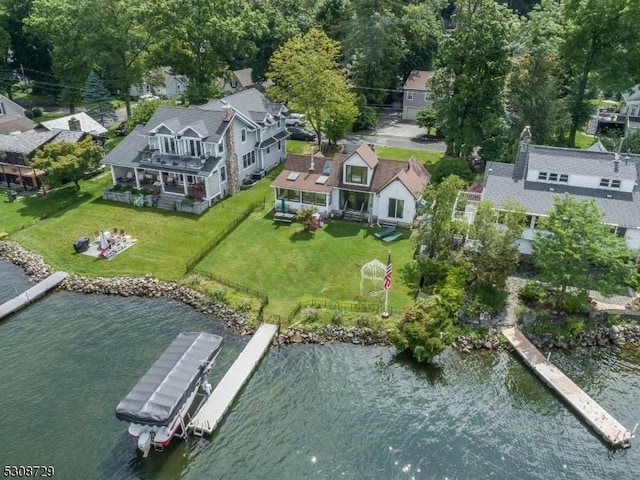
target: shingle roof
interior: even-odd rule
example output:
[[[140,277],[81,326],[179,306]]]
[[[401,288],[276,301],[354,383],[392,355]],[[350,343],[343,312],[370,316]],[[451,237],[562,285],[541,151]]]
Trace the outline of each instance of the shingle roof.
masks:
[[[101,162],[106,165],[115,165],[131,167],[136,166],[140,151],[144,150],[148,144],[147,138],[143,134],[146,128],[141,125],[137,125],[118,145],[105,156]]]
[[[107,129],[83,111],[75,114],[69,115],[55,119],[43,122],[40,124],[50,130],[70,130],[69,120],[74,119],[74,118],[80,122],[80,130],[83,132],[90,133],[96,135],[101,135],[107,132]]]
[[[254,84],[252,77],[252,68],[244,68],[246,69],[235,70],[232,72],[242,88],[246,88]]]
[[[428,81],[433,75],[433,71],[428,71],[412,70],[404,84],[404,89],[426,91],[429,89],[427,85]]]
[[[590,175],[612,179],[627,179],[636,177],[635,162],[625,162],[624,155],[620,160],[618,172],[614,171],[614,153],[562,148],[530,145],[529,150],[529,168],[541,171],[574,174],[581,174],[586,172]]]
[[[203,109],[196,107],[185,108],[179,107],[160,106],[144,127],[143,133],[149,134],[157,127],[164,125],[175,133],[180,132],[189,126],[203,137],[202,138],[209,142],[217,143],[224,134],[225,130],[228,128],[229,122],[224,122],[222,112],[201,110]]]
[[[89,134],[81,131],[62,131],[58,131],[58,134],[52,139],[50,143],[59,143],[61,142],[76,143],[80,141]]]
[[[36,131],[32,130],[30,131],[18,134],[8,134],[0,135],[0,152],[6,152],[29,155],[42,146],[54,138],[60,131]]]
[[[213,100],[199,107],[204,110],[213,111],[222,111],[223,107],[227,104],[231,105],[237,111],[247,118],[260,123],[264,120],[265,114],[268,113],[274,116],[279,116],[283,108],[282,104],[270,101],[265,95],[255,88],[250,88],[240,92],[230,95],[221,99]]]
[[[313,171],[310,171],[311,163],[311,157],[308,155],[298,155],[288,154],[286,158],[284,169],[273,182],[271,186],[282,188],[292,189],[310,192],[329,193],[333,187],[328,179],[324,184],[320,183],[316,183],[325,170],[325,163],[329,163],[332,161],[319,154],[314,155],[314,166]],[[289,180],[289,175],[293,173],[300,173],[295,180]]]
[[[574,196],[579,200],[594,199],[604,216],[605,222],[625,227],[640,228],[640,197],[638,192],[629,193],[598,189],[590,189],[559,184],[553,184],[523,181],[516,181],[512,178],[513,164],[506,164],[489,161],[486,166],[486,173],[482,199],[491,201],[498,207],[508,200],[512,200],[521,203],[528,213],[539,215],[547,214],[553,207],[553,200],[556,195],[568,193]],[[612,198],[607,198],[608,194]]]
[[[0,134],[3,133],[24,132],[32,129],[37,124],[25,116],[25,110],[19,105],[3,95],[0,95],[0,103],[2,103],[4,107],[4,114],[0,114]]]

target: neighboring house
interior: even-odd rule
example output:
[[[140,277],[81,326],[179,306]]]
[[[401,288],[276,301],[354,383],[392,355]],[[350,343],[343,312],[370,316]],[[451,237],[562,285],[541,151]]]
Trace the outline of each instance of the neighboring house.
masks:
[[[640,85],[636,85],[628,91],[622,93],[621,97],[622,99],[621,114],[626,115],[627,124],[626,125],[628,129],[640,129]]]
[[[50,143],[67,142],[74,143],[80,141],[86,137],[87,133],[56,130],[30,130],[30,131],[18,134],[0,134],[0,173],[3,177],[3,183],[20,185],[26,190],[30,188],[36,189],[41,186],[38,178],[44,174],[30,167],[30,161],[38,150]]]
[[[616,234],[624,238],[628,246],[633,249],[640,249],[640,192],[638,188],[640,160],[640,155],[619,155],[614,153],[529,145],[530,134],[526,128],[523,133],[516,164],[509,164],[487,161],[481,200],[490,200],[499,210],[506,200],[516,201],[525,207],[527,214],[527,227],[520,242],[520,253],[531,254],[533,240],[539,218],[547,215],[552,208],[555,195],[571,194],[579,200],[594,199],[603,215],[604,221],[614,229]],[[473,212],[473,205],[467,204],[467,213]],[[466,218],[473,221],[472,214]],[[466,195],[472,201],[471,194]]]
[[[103,159],[102,163],[111,166],[114,185],[130,182],[138,188],[144,187],[157,188],[167,201],[158,205],[167,207],[189,195],[209,205],[227,195],[233,195],[250,179],[263,176],[286,156],[285,138],[288,134],[284,127],[283,114],[285,110],[281,104],[271,102],[261,92],[250,89],[219,100],[213,100],[203,106],[179,107],[160,106],[145,126],[138,126]]]
[[[351,154],[338,154],[332,159],[325,158],[320,153],[313,156],[288,155],[284,169],[272,184],[275,191],[275,205],[276,211],[294,212],[308,206],[313,206],[322,216],[335,215],[359,221],[366,220],[370,223],[392,223],[398,225],[410,225],[416,216],[417,208],[422,192],[429,182],[430,174],[414,156],[405,162],[378,158],[374,150],[364,143]]]
[[[188,85],[188,78],[184,75],[174,75],[169,67],[161,67],[148,73],[145,77],[145,81],[139,84],[132,85],[129,90],[130,97],[139,97],[143,95],[156,95],[164,99],[170,99],[177,98],[185,93]]]
[[[413,70],[409,75],[403,87],[403,107],[402,120],[415,120],[417,116],[418,111],[423,108],[431,105],[431,92],[428,85],[428,81],[433,75],[433,71],[427,71]]]
[[[6,97],[0,94],[0,134],[4,134],[24,132],[33,129],[36,123],[29,119],[25,115],[25,109]]]
[[[103,145],[106,137],[107,129],[100,123],[84,112],[74,114],[43,122],[41,122],[34,130],[65,131],[82,132],[91,135],[95,142]]]
[[[252,67],[243,69],[231,71],[228,78],[218,78],[217,81],[218,86],[222,89],[225,94],[229,95],[235,93],[254,87],[262,91],[264,91],[272,85],[272,82],[268,81],[260,83],[253,81],[252,74]]]

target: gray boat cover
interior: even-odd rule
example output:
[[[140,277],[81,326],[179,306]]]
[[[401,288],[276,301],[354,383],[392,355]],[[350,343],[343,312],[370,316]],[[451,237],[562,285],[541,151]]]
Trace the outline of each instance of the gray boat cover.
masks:
[[[137,424],[162,426],[169,425],[192,391],[200,382],[207,366],[216,356],[222,347],[222,337],[210,333],[190,332],[182,332],[178,336],[118,405],[116,409],[116,417],[121,420]]]

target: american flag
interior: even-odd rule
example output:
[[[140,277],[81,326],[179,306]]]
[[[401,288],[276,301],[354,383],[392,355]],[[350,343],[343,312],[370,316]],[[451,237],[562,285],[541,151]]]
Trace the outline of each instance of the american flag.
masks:
[[[392,267],[391,257],[389,252],[388,259],[388,261],[386,267],[385,274],[383,280],[383,286],[385,290],[386,290],[390,289],[391,285]]]

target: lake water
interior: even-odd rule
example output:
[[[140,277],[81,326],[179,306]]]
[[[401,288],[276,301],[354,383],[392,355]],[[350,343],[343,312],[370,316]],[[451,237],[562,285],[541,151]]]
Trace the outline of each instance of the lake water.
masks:
[[[212,438],[177,440],[162,453],[153,452],[142,460],[127,432],[127,425],[114,417],[115,406],[180,331],[210,331],[224,336],[225,346],[211,380],[216,382],[248,341],[235,335],[217,321],[180,304],[166,300],[84,295],[60,292],[48,296],[0,323],[0,410],[5,418],[0,443],[2,465],[53,465],[59,479],[414,479],[640,479],[640,443],[625,451],[611,451],[513,356],[505,352],[483,352],[464,355],[447,349],[435,366],[418,366],[387,348],[344,345],[280,347],[270,350]],[[640,421],[640,349],[553,351],[552,360],[629,429]],[[0,261],[0,299],[4,301],[30,284],[19,269]]]

